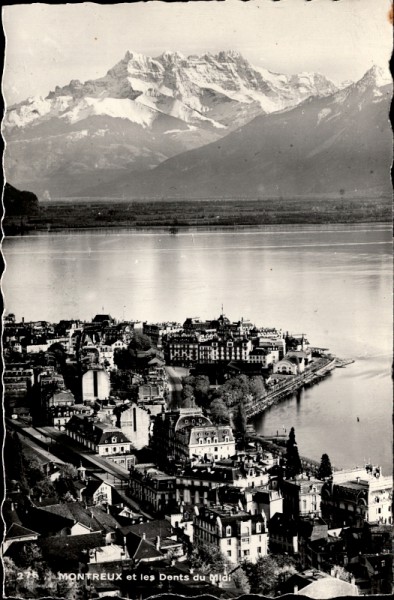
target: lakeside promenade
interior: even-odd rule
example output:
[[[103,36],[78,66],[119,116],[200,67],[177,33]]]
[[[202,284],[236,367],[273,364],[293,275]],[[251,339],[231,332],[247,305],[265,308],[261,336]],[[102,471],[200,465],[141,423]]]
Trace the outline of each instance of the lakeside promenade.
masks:
[[[316,383],[325,377],[334,369],[338,367],[343,367],[354,361],[351,360],[345,360],[330,356],[320,358],[315,362],[302,374],[291,377],[290,381],[284,380],[271,387],[269,391],[257,398],[248,400],[245,407],[246,416],[248,420],[260,414],[270,407],[302,388]]]

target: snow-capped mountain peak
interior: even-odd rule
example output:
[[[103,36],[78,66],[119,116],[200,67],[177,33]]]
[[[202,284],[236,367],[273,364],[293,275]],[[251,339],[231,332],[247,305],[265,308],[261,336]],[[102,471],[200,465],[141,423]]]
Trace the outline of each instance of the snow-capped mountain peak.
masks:
[[[151,169],[174,155],[216,141],[261,115],[288,110],[313,97],[322,99],[332,95],[340,112],[341,104],[356,87],[375,90],[371,96],[378,103],[381,97],[378,86],[384,79],[379,69],[370,69],[358,83],[341,90],[322,74],[305,72],[292,75],[276,73],[265,67],[253,66],[239,52],[232,50],[188,56],[168,50],[153,58],[128,49],[120,61],[100,78],[83,82],[75,78],[63,87],[57,86],[44,98],[32,98],[8,108],[3,123],[3,132],[7,143],[5,163],[8,180],[39,194],[47,190],[53,196],[69,192],[72,173],[85,173],[87,186],[91,176],[96,176],[99,169],[109,174],[113,171]],[[322,109],[319,119],[319,126],[334,115]],[[76,188],[81,189],[84,184],[76,181]]]
[[[385,70],[379,66],[375,65],[371,67],[357,83],[358,86],[368,87],[369,86],[382,87],[389,84],[392,84],[393,81],[389,70],[387,69]]]

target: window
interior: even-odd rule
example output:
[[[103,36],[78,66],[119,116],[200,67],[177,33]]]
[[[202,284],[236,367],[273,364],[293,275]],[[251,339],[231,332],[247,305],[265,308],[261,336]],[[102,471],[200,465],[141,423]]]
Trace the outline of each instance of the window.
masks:
[[[117,439],[116,437],[112,437],[112,443],[116,443]]]
[[[227,526],[226,529],[226,536],[231,537],[232,531],[232,530],[231,526]]]
[[[231,545],[232,541],[233,540],[229,539],[227,541],[227,545]]]
[[[261,532],[261,523],[257,523],[256,526],[256,531],[257,533]]]
[[[248,550],[244,550],[244,556],[249,556],[250,555],[250,551]]]
[[[202,445],[203,443],[203,439],[201,438],[199,438],[199,444]]]
[[[225,442],[228,443],[229,441],[229,439],[227,435],[225,438]]]
[[[210,444],[211,442],[211,438],[207,438],[206,442],[208,443],[206,444]]]
[[[262,551],[261,547],[257,547],[257,553],[259,554],[263,553],[260,551]]]

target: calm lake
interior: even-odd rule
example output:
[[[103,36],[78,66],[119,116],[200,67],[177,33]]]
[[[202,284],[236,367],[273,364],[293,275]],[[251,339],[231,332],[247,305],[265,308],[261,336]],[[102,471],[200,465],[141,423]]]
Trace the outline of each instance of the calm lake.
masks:
[[[392,471],[392,392],[391,377],[392,343],[392,256],[391,227],[385,224],[332,226],[293,226],[231,231],[187,231],[172,235],[167,232],[99,231],[46,234],[6,239],[2,245],[7,267],[3,280],[6,311],[15,313],[18,319],[56,321],[69,318],[91,319],[97,312],[106,312],[117,318],[136,319],[152,321],[172,320],[182,322],[187,317],[213,318],[219,316],[223,304],[225,314],[232,320],[248,318],[258,325],[279,327],[294,333],[306,333],[311,345],[328,348],[339,357],[356,359],[355,364],[335,371],[321,383],[274,407],[256,420],[258,432],[270,434],[294,426],[301,455],[317,458],[327,451],[333,464],[344,467],[363,464],[364,458],[382,464],[385,475]]]

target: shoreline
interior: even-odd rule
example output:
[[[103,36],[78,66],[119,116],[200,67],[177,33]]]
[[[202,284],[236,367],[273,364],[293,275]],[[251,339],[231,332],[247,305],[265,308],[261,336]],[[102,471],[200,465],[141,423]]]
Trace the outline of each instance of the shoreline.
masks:
[[[336,368],[343,368],[347,365],[356,362],[352,359],[340,359],[336,357],[326,357],[326,363],[313,371],[307,371],[300,375],[293,377],[291,381],[277,384],[277,386],[265,395],[246,405],[246,416],[248,421],[252,420],[264,412],[272,406],[277,404],[288,397],[292,395],[304,387],[312,386],[324,379],[330,372]]]
[[[321,227],[366,226],[368,225],[386,227],[391,228],[391,221],[382,219],[374,221],[365,220],[334,222],[307,222],[302,221],[294,223],[290,223],[280,222],[274,223],[227,225],[196,225],[194,224],[177,226],[178,231],[174,232],[170,231],[171,227],[158,224],[146,226],[145,225],[137,226],[120,225],[118,224],[93,227],[80,227],[38,228],[32,229],[17,233],[9,233],[3,226],[4,238],[39,237],[45,235],[63,235],[83,233],[114,234],[121,232],[144,234],[142,233],[148,233],[167,234],[175,237],[180,234],[190,233],[219,232],[226,232],[231,233],[245,231],[271,231],[275,232],[276,228],[282,227],[286,228],[286,232],[301,227],[311,228],[316,226]]]
[[[38,209],[30,213],[9,215],[3,220],[3,230],[6,235],[28,235],[34,232],[82,231],[121,228],[133,231],[163,229],[174,235],[185,229],[217,228],[236,229],[248,227],[257,227],[315,225],[332,225],[372,223],[390,223],[392,216],[392,201],[389,197],[373,198],[364,197],[355,199],[349,198],[327,199],[315,198],[267,200],[233,199],[219,199],[214,201],[200,200],[164,200],[152,202],[103,202],[92,201],[73,203],[40,203]]]

